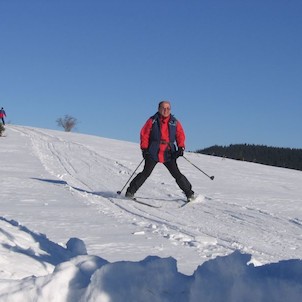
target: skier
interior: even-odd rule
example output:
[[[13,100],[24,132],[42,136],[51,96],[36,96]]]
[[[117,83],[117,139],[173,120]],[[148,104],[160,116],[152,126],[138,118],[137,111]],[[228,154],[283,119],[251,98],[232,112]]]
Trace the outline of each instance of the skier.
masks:
[[[6,117],[6,114],[4,108],[2,107],[0,111],[0,117],[2,120],[3,125],[5,125],[5,122],[4,117]]]
[[[185,148],[185,135],[181,123],[170,113],[171,109],[171,105],[169,101],[164,100],[159,103],[158,108],[158,112],[148,119],[142,128],[140,134],[140,145],[145,163],[143,171],[136,176],[131,182],[125,194],[127,198],[134,198],[134,195],[150,175],[157,163],[159,162],[164,164],[176,181],[176,182],[185,194],[188,202],[195,199],[191,184],[185,176],[180,171],[176,161],[178,157],[183,155]]]

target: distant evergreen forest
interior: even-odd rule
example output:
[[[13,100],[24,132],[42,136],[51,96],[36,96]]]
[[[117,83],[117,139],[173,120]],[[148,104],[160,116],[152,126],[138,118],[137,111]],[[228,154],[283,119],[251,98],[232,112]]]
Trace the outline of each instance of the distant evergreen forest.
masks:
[[[195,151],[198,153],[233,159],[240,160],[268,165],[273,166],[293,169],[302,171],[302,149],[297,149],[274,147],[270,147],[262,145],[240,144],[232,144],[228,146],[220,146],[216,145],[211,147]]]

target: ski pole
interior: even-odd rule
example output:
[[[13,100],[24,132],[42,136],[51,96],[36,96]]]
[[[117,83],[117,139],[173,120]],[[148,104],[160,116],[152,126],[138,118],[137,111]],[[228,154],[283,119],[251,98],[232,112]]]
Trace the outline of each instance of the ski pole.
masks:
[[[208,177],[212,180],[214,180],[214,176],[210,176],[194,164],[188,159],[184,156],[182,157],[197,169],[202,172],[202,173]]]
[[[128,180],[120,191],[117,191],[117,193],[119,196],[129,182],[137,170],[141,165],[144,160],[144,158],[143,158],[137,167],[129,178]]]

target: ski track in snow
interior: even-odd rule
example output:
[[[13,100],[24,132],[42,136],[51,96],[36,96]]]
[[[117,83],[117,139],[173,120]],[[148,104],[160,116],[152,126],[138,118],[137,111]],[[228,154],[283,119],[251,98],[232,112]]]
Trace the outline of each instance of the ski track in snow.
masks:
[[[158,209],[147,210],[145,206],[124,199],[111,197],[108,187],[105,188],[105,193],[99,193],[93,190],[94,183],[88,183],[82,180],[81,173],[77,167],[77,160],[80,161],[79,167],[86,166],[90,175],[93,175],[93,165],[105,167],[108,174],[108,178],[121,174],[131,175],[133,173],[123,165],[104,157],[83,145],[67,142],[60,138],[46,134],[41,131],[35,129],[31,129],[23,133],[31,137],[36,152],[45,167],[50,173],[59,178],[66,180],[66,185],[75,192],[79,192],[88,202],[93,197],[97,196],[102,199],[105,198],[117,207],[123,210],[123,214],[116,217],[120,220],[136,220],[135,224],[140,227],[142,232],[156,234],[174,242],[174,244],[180,244],[189,247],[193,247],[201,250],[204,256],[206,246],[210,257],[213,253],[213,249],[216,249],[217,240],[200,228],[195,226],[199,224],[196,220],[185,223],[187,219],[186,216],[192,216],[185,211],[185,215],[180,213],[181,209],[178,209],[179,203],[169,197],[161,202],[162,207]],[[109,212],[110,207],[102,208],[101,211],[108,215],[116,216],[116,208]],[[77,158],[77,153],[82,154],[88,154],[85,157]],[[194,208],[198,204],[194,203],[190,208]],[[166,207],[167,202],[173,204]],[[101,184],[104,185],[104,179]],[[80,148],[80,152],[76,151]],[[182,197],[178,196],[179,200]],[[112,193],[113,196],[117,194]]]
[[[137,195],[143,197],[150,198],[149,203],[160,205],[160,209],[150,208],[117,196],[111,186],[113,178],[121,177],[122,181],[117,184],[117,188],[131,176],[134,163],[115,161],[105,155],[107,151],[90,149],[87,145],[65,140],[42,130],[26,128],[15,128],[20,132],[30,137],[35,151],[45,168],[55,177],[65,183],[67,189],[81,196],[87,204],[92,204],[100,211],[121,221],[131,221],[141,229],[132,235],[151,234],[165,238],[174,244],[192,248],[203,258],[211,258],[229,253],[236,250],[252,254],[256,262],[265,263],[281,259],[285,255],[275,253],[280,250],[280,243],[288,255],[288,248],[291,252],[292,258],[297,258],[297,252],[296,240],[301,240],[302,222],[301,218],[288,217],[269,212],[263,209],[248,205],[244,205],[244,200],[221,196],[217,193],[209,200],[179,208],[180,203],[176,200],[182,197],[177,192],[172,194],[167,192],[166,196],[155,194],[150,190],[160,183],[151,183],[151,189],[146,188],[147,194],[142,189]],[[107,172],[102,178],[101,185],[98,172],[98,166]],[[284,236],[283,231],[286,224],[286,230],[290,229],[291,233]],[[255,248],[253,242],[263,242]],[[249,238],[245,237],[246,232],[250,234]],[[266,202],[273,202],[272,198]],[[219,223],[224,220],[224,224]],[[258,236],[262,236],[261,241]]]

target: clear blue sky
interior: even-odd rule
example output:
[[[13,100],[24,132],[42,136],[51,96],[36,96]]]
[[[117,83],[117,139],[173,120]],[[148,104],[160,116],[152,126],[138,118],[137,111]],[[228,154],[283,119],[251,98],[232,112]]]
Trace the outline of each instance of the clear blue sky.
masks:
[[[59,129],[55,121],[66,114],[76,117],[79,122],[76,131],[99,136],[138,142],[140,129],[148,117],[157,111],[157,103],[163,99],[171,99],[173,114],[182,122],[187,138],[187,149],[192,151],[216,144],[221,145],[240,143],[262,144],[272,146],[302,148],[302,0],[94,0],[0,0],[0,103],[7,111],[7,120],[14,124],[53,129]]]

